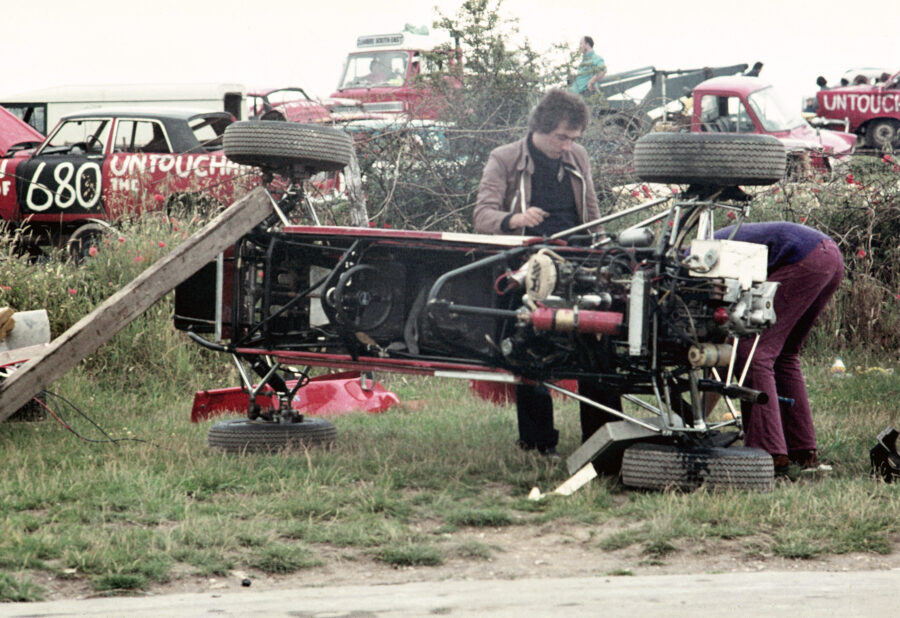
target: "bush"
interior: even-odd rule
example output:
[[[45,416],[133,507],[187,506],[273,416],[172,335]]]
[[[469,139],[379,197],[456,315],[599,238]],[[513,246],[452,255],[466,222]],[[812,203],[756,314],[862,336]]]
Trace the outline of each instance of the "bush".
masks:
[[[877,358],[900,358],[900,168],[890,154],[882,157],[855,156],[845,170],[829,179],[819,178],[800,183],[784,183],[766,189],[757,194],[752,213],[753,220],[784,220],[803,223],[829,234],[840,245],[845,261],[845,277],[840,288],[822,316],[810,339],[809,349],[832,353],[850,349]]]
[[[58,337],[198,229],[204,222],[192,215],[168,217],[158,213],[147,215],[137,221],[123,221],[99,243],[96,250],[79,265],[70,260],[63,249],[52,250],[37,260],[16,254],[10,247],[0,258],[0,306],[9,306],[19,311],[47,309],[53,339]],[[82,369],[99,381],[112,380],[173,381],[190,380],[193,374],[207,370],[212,373],[213,354],[205,353],[172,328],[173,294],[168,294],[85,360]],[[12,247],[10,241],[3,246]]]

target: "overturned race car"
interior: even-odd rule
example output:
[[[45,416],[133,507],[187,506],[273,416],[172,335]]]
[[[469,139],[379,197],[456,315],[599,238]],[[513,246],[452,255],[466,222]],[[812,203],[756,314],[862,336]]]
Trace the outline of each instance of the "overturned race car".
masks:
[[[731,400],[763,401],[766,394],[743,387],[734,354],[738,339],[757,336],[776,319],[771,306],[777,283],[767,282],[765,246],[713,238],[715,213],[730,212],[740,224],[748,213],[747,202],[724,200],[735,185],[772,184],[784,175],[785,153],[780,141],[767,136],[744,136],[736,143],[718,141],[703,150],[686,143],[673,168],[671,144],[660,157],[656,143],[637,141],[635,169],[644,180],[692,184],[676,198],[661,198],[545,238],[292,225],[283,213],[297,203],[296,192],[286,191],[269,221],[244,236],[232,250],[194,275],[177,289],[175,324],[203,346],[231,355],[240,368],[248,396],[246,418],[219,422],[209,430],[210,446],[237,452],[334,441],[335,433],[327,420],[307,417],[291,403],[308,378],[292,368],[305,365],[366,371],[390,371],[511,383],[537,382],[622,420],[606,423],[567,459],[570,473],[615,465],[625,485],[650,488],[711,486],[768,489],[773,485],[773,461],[765,451],[735,445],[741,437],[741,418]],[[234,124],[225,133],[225,149],[230,159],[291,177],[340,166],[350,145],[346,134],[324,127],[259,122]],[[559,385],[572,378],[621,395],[623,407],[616,410]],[[727,419],[707,419],[707,399],[724,395],[730,411]],[[587,232],[599,222],[619,231],[600,234]],[[273,405],[259,406],[258,394],[271,393]],[[275,131],[283,137],[269,141],[262,134]],[[645,218],[626,227],[626,217]],[[742,152],[751,165],[740,166]]]

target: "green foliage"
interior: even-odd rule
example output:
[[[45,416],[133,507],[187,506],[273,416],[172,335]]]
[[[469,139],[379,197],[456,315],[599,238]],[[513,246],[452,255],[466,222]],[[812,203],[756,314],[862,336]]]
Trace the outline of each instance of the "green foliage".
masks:
[[[443,556],[441,551],[434,547],[423,545],[408,544],[403,546],[389,547],[385,548],[379,553],[378,558],[385,563],[398,567],[405,566],[436,566],[443,563]]]
[[[448,514],[447,520],[450,524],[458,526],[485,527],[495,527],[506,526],[512,524],[513,520],[509,513],[498,509],[459,509]]]
[[[900,214],[900,168],[890,154],[882,157],[855,156],[843,172],[829,179],[817,178],[805,182],[776,185],[757,194],[752,213],[753,220],[784,220],[804,223],[827,233],[838,242],[845,259],[844,281],[811,336],[808,348],[822,354],[853,350],[862,355],[883,361],[900,358]]]
[[[15,253],[12,242],[3,242],[8,251],[0,256],[0,307],[9,306],[19,311],[46,309],[50,321],[51,337],[57,337],[98,306],[126,286],[142,272],[174,248],[202,225],[203,221],[185,211],[184,216],[152,214],[137,220],[125,220],[98,241],[95,251],[79,264],[72,262],[63,250],[53,250],[36,261]],[[84,360],[79,368],[101,382],[106,380],[139,379],[154,383],[172,379],[189,382],[200,373],[211,373],[214,366],[207,361],[213,356],[188,343],[184,335],[163,324],[170,324],[173,311],[173,295],[169,294],[127,326],[107,344]]]
[[[359,141],[359,156],[371,220],[377,224],[410,229],[471,231],[471,215],[483,166],[493,148],[524,136],[528,114],[544,89],[559,80],[560,70],[547,62],[548,55],[536,52],[527,41],[517,44],[510,42],[517,31],[517,20],[502,17],[500,0],[467,0],[461,4],[456,14],[451,16],[439,14],[434,27],[449,31],[455,44],[426,57],[427,62],[442,69],[422,76],[420,85],[429,92],[429,101],[436,109],[438,121],[399,123],[373,133],[372,137]],[[461,57],[461,62],[447,63],[447,55]]]
[[[4,573],[0,572],[0,603],[5,602],[31,602],[43,600],[45,595],[44,590],[33,582],[28,578],[19,579],[8,573]]]

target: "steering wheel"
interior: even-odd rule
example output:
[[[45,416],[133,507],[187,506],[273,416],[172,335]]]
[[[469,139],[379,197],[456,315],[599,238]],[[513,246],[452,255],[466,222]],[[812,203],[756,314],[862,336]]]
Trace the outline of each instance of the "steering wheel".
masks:
[[[86,138],[85,143],[86,148],[84,149],[88,152],[102,152],[103,144],[101,140],[95,135],[91,135]]]
[[[341,275],[334,290],[334,307],[338,321],[357,330],[366,331],[374,330],[387,320],[393,307],[394,294],[386,277],[382,276],[378,269],[370,265],[361,264],[353,267]]]

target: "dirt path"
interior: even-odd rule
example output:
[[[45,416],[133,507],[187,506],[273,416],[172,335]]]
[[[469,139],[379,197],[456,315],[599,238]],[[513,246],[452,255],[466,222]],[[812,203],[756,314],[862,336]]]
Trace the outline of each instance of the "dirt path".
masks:
[[[809,560],[793,560],[770,555],[751,554],[747,548],[755,545],[752,538],[706,542],[701,545],[691,545],[686,541],[676,541],[675,549],[662,556],[647,556],[640,544],[609,552],[598,547],[596,527],[558,520],[539,526],[515,526],[461,531],[444,535],[445,559],[441,565],[394,568],[359,550],[343,548],[331,548],[320,552],[324,565],[286,575],[271,575],[259,572],[234,571],[226,577],[201,577],[174,573],[170,583],[153,585],[147,592],[153,595],[238,591],[247,588],[241,584],[246,578],[254,591],[289,589],[310,586],[383,585],[415,582],[497,580],[613,576],[679,575],[779,571],[847,572],[873,570],[900,569],[900,550],[888,555],[862,553],[827,556]],[[46,600],[97,597],[88,583],[54,578],[40,583],[47,589]],[[466,542],[490,549],[488,557],[464,556],[453,549],[468,546]],[[612,531],[607,526],[603,527],[604,536]]]

